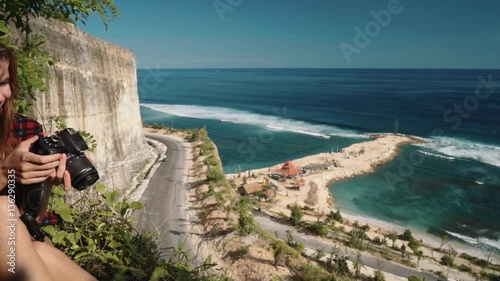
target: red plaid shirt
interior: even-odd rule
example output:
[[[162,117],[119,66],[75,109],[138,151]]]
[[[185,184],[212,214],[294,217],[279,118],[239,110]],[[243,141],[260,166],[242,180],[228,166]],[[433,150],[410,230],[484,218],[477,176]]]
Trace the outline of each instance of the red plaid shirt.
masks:
[[[21,142],[37,135],[42,137],[43,133],[43,127],[41,124],[34,120],[25,116],[15,113],[14,116],[12,126],[12,139],[11,144],[15,146]],[[47,212],[46,216],[41,223],[42,227],[44,225],[57,224],[59,220],[58,215],[53,212]]]
[[[15,112],[12,124],[12,136],[15,140],[14,146],[25,140],[37,135],[41,136],[43,133],[43,128],[41,124],[36,121],[32,119],[16,113]]]

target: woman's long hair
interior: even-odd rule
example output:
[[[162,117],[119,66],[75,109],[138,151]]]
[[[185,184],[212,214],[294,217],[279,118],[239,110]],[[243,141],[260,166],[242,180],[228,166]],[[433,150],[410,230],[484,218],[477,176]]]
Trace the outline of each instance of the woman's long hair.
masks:
[[[8,63],[8,69],[10,80],[11,97],[6,100],[1,111],[0,116],[0,159],[4,159],[12,150],[12,145],[9,141],[11,137],[12,131],[12,124],[14,112],[14,99],[17,97],[19,89],[19,84],[17,74],[17,64],[15,56],[13,50],[4,45],[0,42],[0,76],[4,77],[5,73],[2,73],[5,65]]]

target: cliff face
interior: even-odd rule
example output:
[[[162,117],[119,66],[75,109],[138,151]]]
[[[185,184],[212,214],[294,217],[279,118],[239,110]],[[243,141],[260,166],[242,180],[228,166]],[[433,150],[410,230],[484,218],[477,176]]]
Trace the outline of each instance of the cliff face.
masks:
[[[55,64],[51,66],[49,71],[52,78],[48,81],[49,91],[38,95],[38,99],[34,104],[34,114],[39,121],[46,125],[51,116],[61,116],[68,126],[80,130],[84,130],[94,135],[97,142],[97,148],[91,155],[101,176],[101,182],[119,189],[123,189],[130,186],[132,178],[146,163],[147,159],[150,155],[150,151],[143,134],[139,105],[136,72],[136,63],[133,54],[129,51],[88,35],[73,25],[61,22],[38,19],[32,22],[33,32],[44,34],[48,39],[47,46],[53,56]]]

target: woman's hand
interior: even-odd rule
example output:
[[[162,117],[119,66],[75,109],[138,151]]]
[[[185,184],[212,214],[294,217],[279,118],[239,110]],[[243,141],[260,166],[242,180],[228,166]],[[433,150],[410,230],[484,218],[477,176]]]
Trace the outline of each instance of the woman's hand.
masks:
[[[29,151],[31,146],[38,139],[38,135],[20,143],[4,160],[0,162],[0,176],[2,179],[2,184],[7,177],[7,172],[11,170],[15,170],[15,176],[16,182],[23,184],[33,184],[42,182],[46,180],[55,173],[56,177],[58,176],[66,182],[65,178],[66,158],[61,162],[62,154],[44,155],[38,155]],[[55,168],[61,165],[63,161],[64,170],[58,169],[56,172]],[[3,185],[0,189],[4,187]]]
[[[64,184],[64,187],[65,191],[70,191],[72,187],[71,182],[71,178],[69,172],[66,170],[67,156],[66,154],[62,154],[62,156],[59,161],[59,164],[56,172],[55,168],[49,177],[48,182],[49,180],[49,185],[57,185]]]

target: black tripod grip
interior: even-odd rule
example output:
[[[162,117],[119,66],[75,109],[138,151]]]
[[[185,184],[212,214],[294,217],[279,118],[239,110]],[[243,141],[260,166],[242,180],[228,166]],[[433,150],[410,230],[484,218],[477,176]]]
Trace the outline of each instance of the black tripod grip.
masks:
[[[23,185],[23,196],[21,204],[22,208],[24,212],[20,217],[23,222],[26,226],[30,234],[37,240],[42,242],[44,241],[45,233],[40,227],[36,220],[42,208],[42,205],[45,200],[47,195],[46,190],[46,182],[41,183],[28,185]]]

